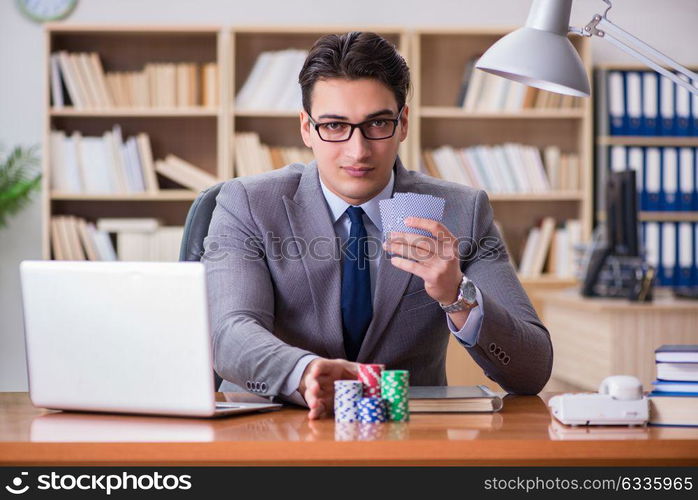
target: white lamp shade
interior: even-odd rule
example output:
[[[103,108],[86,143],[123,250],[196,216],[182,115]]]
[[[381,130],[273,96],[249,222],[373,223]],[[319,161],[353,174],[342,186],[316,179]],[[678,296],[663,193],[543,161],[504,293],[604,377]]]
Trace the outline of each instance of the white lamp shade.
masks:
[[[581,58],[567,37],[558,33],[533,28],[525,26],[505,36],[492,45],[479,60],[476,65],[478,69],[534,87],[553,92],[587,98],[590,94],[590,86]]]

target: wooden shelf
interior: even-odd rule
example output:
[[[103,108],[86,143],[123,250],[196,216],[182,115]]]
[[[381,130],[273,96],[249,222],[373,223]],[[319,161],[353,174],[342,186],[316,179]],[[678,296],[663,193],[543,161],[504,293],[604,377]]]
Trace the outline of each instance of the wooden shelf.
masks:
[[[533,120],[542,119],[582,119],[585,117],[584,110],[575,108],[571,109],[530,109],[508,112],[473,112],[457,107],[425,106],[420,109],[421,118],[448,118],[471,119],[529,119]]]
[[[52,200],[77,201],[190,201],[195,199],[199,193],[194,191],[175,189],[163,189],[156,193],[134,193],[112,194],[84,194],[62,193],[52,192],[50,196]]]
[[[50,117],[158,117],[216,117],[220,111],[216,108],[191,107],[189,108],[121,108],[99,109],[84,109],[64,108],[62,109],[52,108],[50,112]]]
[[[246,117],[255,118],[259,117],[266,118],[298,118],[299,116],[300,110],[267,110],[261,109],[259,110],[242,110],[234,111],[234,116],[241,117]]]
[[[550,192],[530,193],[498,193],[488,194],[491,201],[545,201],[562,201],[567,200],[578,201],[584,198],[583,192],[579,191],[548,191]]]
[[[643,211],[638,214],[638,219],[641,221],[662,221],[691,222],[698,221],[698,212],[682,212],[678,211],[670,212],[661,212]]]
[[[221,26],[217,25],[194,25],[170,26],[153,24],[145,25],[123,25],[85,24],[68,24],[61,22],[49,22],[44,25],[44,29],[53,33],[66,33],[71,34],[76,33],[93,34],[114,34],[118,35],[131,34],[208,34],[215,35],[221,30]]]
[[[518,275],[519,279],[523,286],[532,285],[553,285],[561,287],[566,286],[575,286],[579,281],[573,277],[561,277],[545,274],[538,277],[529,277]]]
[[[596,143],[601,146],[637,146],[660,147],[664,146],[673,147],[698,147],[698,137],[649,136],[599,136]]]

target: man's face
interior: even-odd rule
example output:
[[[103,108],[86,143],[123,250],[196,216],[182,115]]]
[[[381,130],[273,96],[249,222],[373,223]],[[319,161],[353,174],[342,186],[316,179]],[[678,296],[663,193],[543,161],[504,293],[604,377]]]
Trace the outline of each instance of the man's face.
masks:
[[[302,136],[305,144],[313,150],[322,181],[331,191],[350,204],[359,205],[376,196],[388,183],[400,143],[407,137],[408,119],[408,110],[406,105],[393,137],[380,140],[368,140],[362,134],[360,129],[356,128],[348,141],[331,143],[323,141],[309,121],[307,113],[303,110],[300,115]],[[387,86],[374,79],[349,80],[341,78],[317,80],[314,85],[311,96],[311,115],[316,123],[342,122],[359,123],[369,119],[396,118],[399,111],[394,94]]]

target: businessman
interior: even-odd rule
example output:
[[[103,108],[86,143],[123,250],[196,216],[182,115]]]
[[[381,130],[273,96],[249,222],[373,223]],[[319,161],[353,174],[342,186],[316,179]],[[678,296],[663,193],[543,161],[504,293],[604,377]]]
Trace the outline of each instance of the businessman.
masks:
[[[409,369],[411,385],[446,385],[445,360],[449,338],[452,334],[489,377],[511,393],[534,394],[541,390],[550,376],[553,355],[549,334],[532,307],[510,263],[485,192],[405,169],[398,156],[398,147],[408,134],[410,73],[404,60],[390,43],[374,33],[356,32],[321,37],[311,49],[299,76],[303,102],[299,130],[305,144],[312,149],[315,160],[307,165],[295,163],[268,173],[226,181],[219,193],[204,247],[211,309],[214,367],[223,380],[221,391],[247,390],[308,406],[311,420],[332,414],[334,380],[356,377],[357,363],[384,363],[388,369]],[[426,230],[433,238],[405,232],[393,233],[383,242],[379,201],[406,192],[432,195],[446,199],[443,222],[418,218],[405,221],[409,226]]]

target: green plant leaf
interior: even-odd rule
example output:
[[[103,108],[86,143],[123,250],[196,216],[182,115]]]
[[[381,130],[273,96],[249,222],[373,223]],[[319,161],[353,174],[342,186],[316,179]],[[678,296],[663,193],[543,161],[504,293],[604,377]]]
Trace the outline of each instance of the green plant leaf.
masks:
[[[41,174],[36,172],[39,165],[38,147],[34,146],[27,148],[16,146],[4,159],[0,160],[0,228],[5,227],[9,216],[17,213],[30,202],[34,192],[41,187]]]

